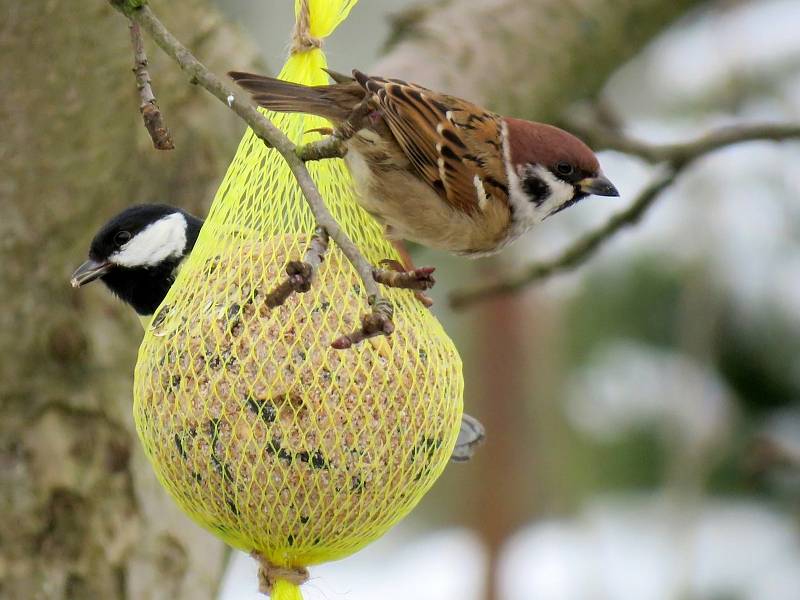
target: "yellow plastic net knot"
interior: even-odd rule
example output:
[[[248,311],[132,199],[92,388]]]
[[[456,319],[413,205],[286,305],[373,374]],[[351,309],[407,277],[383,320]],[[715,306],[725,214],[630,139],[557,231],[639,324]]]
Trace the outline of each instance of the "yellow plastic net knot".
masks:
[[[277,284],[286,280],[287,264],[302,260],[314,236],[315,222],[292,175],[281,156],[247,130],[219,188],[195,248],[146,331],[135,370],[134,417],[143,447],[162,485],[189,516],[230,545],[260,557],[263,589],[275,600],[299,600],[307,566],[345,557],[382,535],[414,507],[443,471],[453,450],[461,420],[463,384],[459,354],[433,315],[408,290],[384,289],[385,296],[394,307],[392,336],[370,338],[345,350],[332,349],[330,341],[357,328],[367,303],[362,283],[342,252],[331,242],[309,288],[289,295],[282,303],[271,302]],[[309,169],[332,214],[371,263],[398,256],[376,222],[355,202],[351,180],[340,159],[312,163]],[[312,37],[324,38],[346,17],[356,0],[307,0],[308,29]],[[280,77],[312,86],[326,82],[324,53],[315,48],[290,56]],[[311,130],[329,125],[321,118],[307,115],[266,113],[296,144],[320,137]]]
[[[322,47],[322,38],[315,37],[311,34],[310,11],[310,0],[297,0],[295,6],[296,20],[295,27],[292,34],[292,42],[291,53],[292,55]]]

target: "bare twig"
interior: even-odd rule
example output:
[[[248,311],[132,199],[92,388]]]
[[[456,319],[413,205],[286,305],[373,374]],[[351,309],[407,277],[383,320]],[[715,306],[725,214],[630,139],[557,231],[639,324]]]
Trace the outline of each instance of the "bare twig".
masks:
[[[629,137],[618,131],[602,128],[582,127],[578,124],[572,124],[571,129],[576,130],[593,147],[600,150],[608,149],[638,156],[650,163],[668,162],[674,165],[686,163],[725,146],[751,141],[777,141],[800,137],[800,124],[752,124],[722,127],[691,141],[671,144],[651,144]]]
[[[310,290],[314,274],[324,259],[324,255],[327,250],[329,239],[327,232],[322,227],[317,227],[302,261],[290,261],[286,267],[287,278],[266,295],[266,303],[268,307],[272,308],[282,305],[292,293],[304,293]]]
[[[763,125],[747,125],[723,128],[690,142],[665,145],[650,145],[607,130],[582,133],[595,147],[615,149],[626,153],[638,155],[648,161],[662,163],[664,169],[638,196],[628,208],[612,216],[605,224],[581,237],[555,258],[533,263],[507,278],[455,291],[449,296],[452,307],[462,308],[495,295],[517,291],[529,285],[547,278],[554,274],[573,268],[590,258],[602,244],[622,229],[639,221],[663,191],[673,183],[681,171],[698,158],[725,146],[753,140],[770,140],[777,141],[800,137],[800,124],[767,124]]]
[[[372,275],[373,267],[367,260],[328,210],[304,163],[296,153],[295,146],[284,133],[247,101],[239,101],[232,91],[214,74],[192,55],[190,51],[173,36],[142,0],[111,0],[112,5],[146,31],[166,54],[175,60],[193,83],[201,86],[241,117],[262,140],[281,154],[295,178],[318,225],[323,228],[334,241],[355,269],[364,285],[369,303],[374,307],[389,304],[381,296],[379,288]]]
[[[360,329],[352,333],[344,335],[334,341],[331,346],[336,349],[346,349],[366,339],[380,335],[390,335],[394,330],[394,326],[392,321],[393,313],[393,308],[392,304],[385,300],[381,300],[373,302],[372,311],[362,317],[362,325]]]
[[[147,69],[148,61],[144,48],[144,42],[139,25],[132,20],[129,27],[134,53],[134,64],[133,71],[135,75],[141,101],[140,110],[146,128],[156,149],[163,150],[169,150],[174,149],[174,144],[169,131],[163,122],[162,115],[157,103],[151,84],[149,73]]]

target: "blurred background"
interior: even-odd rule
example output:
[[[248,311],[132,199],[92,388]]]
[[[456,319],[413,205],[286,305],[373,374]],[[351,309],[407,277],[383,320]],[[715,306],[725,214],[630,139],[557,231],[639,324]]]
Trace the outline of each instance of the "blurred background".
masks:
[[[640,221],[608,240],[586,264],[515,292],[453,310],[448,293],[510,275],[536,259],[551,257],[628,205],[660,169],[635,156],[610,151],[599,154],[604,170],[621,192],[620,198],[592,198],[548,221],[495,259],[471,261],[413,247],[415,262],[438,266],[434,309],[463,355],[467,408],[488,427],[487,442],[467,465],[451,465],[415,511],[385,538],[350,558],[313,569],[305,600],[800,600],[800,167],[800,142],[755,141],[730,146],[703,157],[681,173]],[[130,412],[131,379],[141,329],[134,315],[99,287],[70,291],[68,275],[83,259],[94,229],[125,205],[143,201],[170,202],[204,215],[244,127],[204,92],[187,85],[176,68],[147,40],[156,95],[177,144],[172,153],[155,152],[139,119],[125,21],[104,2],[0,2],[0,58],[5,80],[0,105],[0,206],[1,388],[0,596],[9,598],[256,599],[256,564],[243,554],[231,553],[176,511],[156,482],[135,438]],[[507,114],[568,125],[597,107],[628,135],[654,144],[691,140],[722,125],[800,122],[800,4],[795,0],[430,0],[362,0],[325,47],[331,67],[342,72],[356,67],[458,93]],[[152,1],[155,10],[182,41],[219,73],[232,68],[276,71],[284,60],[293,16],[290,0]]]

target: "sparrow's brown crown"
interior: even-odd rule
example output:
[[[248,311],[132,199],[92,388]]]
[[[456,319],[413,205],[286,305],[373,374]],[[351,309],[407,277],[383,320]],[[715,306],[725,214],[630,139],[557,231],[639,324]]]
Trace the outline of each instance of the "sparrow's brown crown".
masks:
[[[582,173],[586,176],[599,174],[600,169],[599,162],[593,151],[583,142],[572,134],[554,126],[506,117],[511,162],[516,165],[537,164],[553,169],[560,163],[566,163],[572,166],[578,173]]]

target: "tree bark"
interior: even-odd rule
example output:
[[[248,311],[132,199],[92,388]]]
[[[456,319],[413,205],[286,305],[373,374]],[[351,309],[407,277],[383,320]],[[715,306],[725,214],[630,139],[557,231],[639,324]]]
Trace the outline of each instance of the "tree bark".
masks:
[[[156,152],[141,121],[127,21],[104,2],[21,2],[0,1],[0,70],[3,74],[0,114],[0,287],[3,299],[0,314],[0,473],[0,597],[11,599],[209,599],[214,597],[224,564],[224,545],[185,518],[160,487],[138,444],[131,416],[132,373],[142,329],[132,311],[114,299],[98,284],[75,292],[68,285],[69,274],[86,256],[89,240],[104,220],[131,203],[150,201],[176,203],[203,215],[244,126],[234,116],[185,83],[183,75],[148,42],[151,74],[159,92],[159,103],[176,142],[176,150]],[[180,36],[221,71],[233,64],[255,66],[255,51],[221,20],[205,0],[162,3],[161,11]]]
[[[558,121],[566,103],[596,95],[615,69],[638,53],[646,43],[689,9],[707,2],[703,0],[440,0],[420,5],[397,16],[387,55],[373,71],[389,77],[405,78],[470,100],[504,114],[545,121]]]

